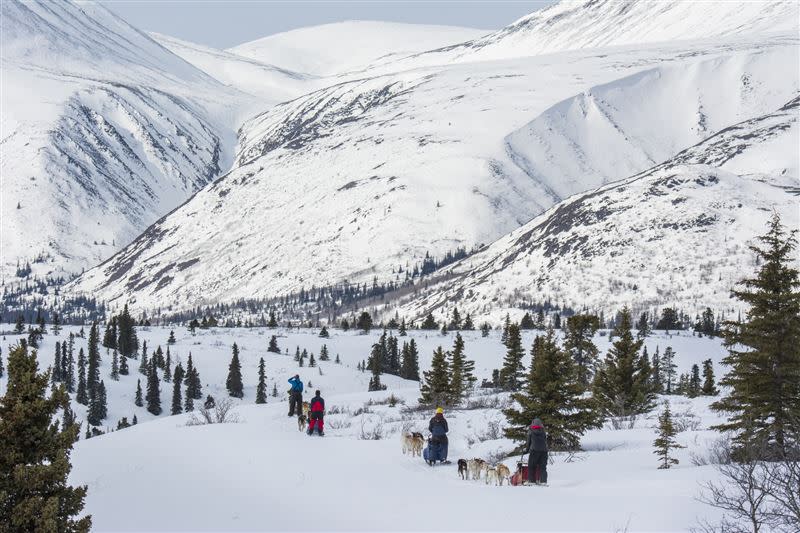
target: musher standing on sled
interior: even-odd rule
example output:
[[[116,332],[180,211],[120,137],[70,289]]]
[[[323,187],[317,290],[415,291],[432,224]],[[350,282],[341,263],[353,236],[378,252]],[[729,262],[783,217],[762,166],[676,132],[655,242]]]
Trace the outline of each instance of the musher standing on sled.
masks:
[[[315,395],[310,402],[309,408],[310,407],[308,435],[312,435],[316,424],[318,435],[320,436],[324,436],[323,425],[324,427],[324,416],[325,404],[323,399],[319,390],[315,390]]]
[[[288,416],[295,416],[295,412],[299,417],[302,413],[302,407],[303,399],[302,401],[303,384],[298,374],[288,380],[291,385],[289,404],[289,411]]]
[[[447,455],[448,442],[447,433],[449,430],[447,422],[444,417],[442,408],[438,407],[434,416],[429,423],[429,430],[432,436],[431,439],[431,445],[441,448],[440,461],[446,461]]]
[[[542,422],[539,418],[535,418],[528,430],[526,445],[523,454],[530,452],[528,463],[528,484],[547,484],[547,469],[548,455],[547,436]],[[538,467],[539,473],[539,478],[537,481],[535,475]]]

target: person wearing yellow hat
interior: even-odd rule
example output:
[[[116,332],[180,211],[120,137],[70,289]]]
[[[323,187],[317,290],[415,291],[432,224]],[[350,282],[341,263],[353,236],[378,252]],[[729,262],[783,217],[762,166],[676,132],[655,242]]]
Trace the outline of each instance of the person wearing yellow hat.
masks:
[[[447,434],[449,430],[447,422],[444,416],[442,407],[437,407],[434,417],[430,420],[429,429],[431,433],[429,458],[427,458],[428,462],[432,465],[437,461],[446,462],[447,457],[448,443]]]

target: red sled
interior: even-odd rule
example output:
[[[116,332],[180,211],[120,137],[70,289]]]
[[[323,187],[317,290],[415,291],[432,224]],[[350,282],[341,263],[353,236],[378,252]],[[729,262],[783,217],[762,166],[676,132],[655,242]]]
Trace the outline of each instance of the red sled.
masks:
[[[516,472],[512,475],[510,479],[511,485],[515,486],[519,486],[528,481],[528,464],[521,461],[517,463],[517,468]],[[540,469],[537,465],[534,475],[534,481],[539,483],[540,477]]]

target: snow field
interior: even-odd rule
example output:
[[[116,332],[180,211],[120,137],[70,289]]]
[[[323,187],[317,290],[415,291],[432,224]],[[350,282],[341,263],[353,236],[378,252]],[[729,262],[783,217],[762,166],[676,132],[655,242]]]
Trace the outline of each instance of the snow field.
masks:
[[[223,388],[233,341],[239,344],[245,395],[236,409],[240,423],[186,427],[187,415],[155,417],[133,405],[138,360],[129,360],[131,374],[114,383],[109,377],[111,356],[104,356],[100,372],[108,390],[109,426],[136,413],[140,423],[134,427],[76,443],[71,482],[88,484],[87,511],[93,514],[97,531],[364,530],[559,530],[614,531],[629,525],[630,531],[683,531],[693,524],[697,516],[711,517],[709,510],[695,500],[699,482],[713,476],[712,467],[693,467],[689,454],[698,453],[717,436],[706,428],[718,419],[708,411],[709,399],[669,398],[678,419],[696,420],[697,428],[680,433],[678,440],[689,448],[677,452],[681,464],[669,471],[659,471],[653,449],[655,413],[638,420],[634,429],[613,431],[607,427],[588,432],[582,441],[585,451],[576,455],[552,454],[550,487],[491,487],[480,481],[461,481],[457,475],[456,459],[478,457],[490,459],[513,450],[513,443],[501,437],[505,419],[498,407],[446,411],[450,427],[450,465],[427,466],[421,459],[401,455],[400,433],[411,429],[426,432],[431,413],[381,405],[391,393],[413,407],[419,394],[417,383],[382,375],[388,391],[365,393],[369,375],[355,370],[381,332],[377,330],[368,335],[331,330],[331,339],[319,339],[317,330],[222,329],[199,330],[194,337],[183,328],[175,328],[177,343],[170,347],[174,365],[178,356],[185,366],[189,350],[202,378],[204,396],[228,397]],[[327,404],[326,438],[307,437],[287,415],[286,379],[298,372],[306,383],[305,400],[319,387]],[[678,335],[657,334],[647,339],[648,352],[673,346],[679,373],[688,371],[692,363],[712,358],[718,378],[723,370],[716,365],[725,353],[718,339],[698,338],[684,332]],[[500,365],[504,352],[496,330],[486,339],[477,332],[463,332],[468,357],[475,359],[479,381]],[[454,334],[413,331],[404,340],[414,338],[418,344],[421,370],[427,370],[435,346],[451,347]],[[254,405],[258,360],[265,357],[269,392],[276,381],[280,398],[269,397],[266,405]],[[299,368],[292,358],[296,346],[316,354],[325,342],[332,360],[318,368]],[[165,351],[170,328],[153,327],[136,330],[151,352],[160,344]],[[50,366],[56,338],[47,334],[39,352],[42,367]],[[161,382],[162,407],[169,408],[173,384]],[[288,355],[265,352],[273,333]],[[603,355],[609,345],[607,335],[595,339]],[[535,332],[523,333],[524,346],[530,348]],[[72,403],[79,419],[85,419],[85,407]],[[17,338],[7,334],[3,354]],[[486,398],[503,404],[505,394]],[[514,471],[516,457],[503,460]],[[76,349],[85,347],[86,339],[76,339]],[[132,503],[143,512],[127,512]],[[6,377],[0,379],[0,393],[5,389]],[[364,440],[379,432],[381,440]],[[338,352],[343,365],[332,363]],[[696,417],[681,414],[690,409]]]

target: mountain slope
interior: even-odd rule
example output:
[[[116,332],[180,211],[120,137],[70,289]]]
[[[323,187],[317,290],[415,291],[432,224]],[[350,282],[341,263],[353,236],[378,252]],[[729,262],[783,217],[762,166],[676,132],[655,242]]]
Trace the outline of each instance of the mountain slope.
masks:
[[[258,61],[317,76],[330,76],[360,69],[374,62],[385,62],[394,58],[461,42],[487,34],[486,30],[448,26],[409,24],[375,21],[347,21],[298,29],[273,35],[231,48],[229,52]]]
[[[755,267],[753,255],[746,246],[754,237],[763,233],[772,211],[780,213],[786,226],[794,229],[800,222],[797,207],[800,194],[799,116],[800,95],[776,111],[726,128],[665,162],[641,174],[577,196],[559,204],[481,252],[448,268],[449,280],[429,287],[400,305],[402,315],[421,316],[430,311],[446,311],[457,305],[461,311],[499,322],[506,312],[518,315],[523,304],[550,302],[577,308],[616,310],[627,304],[642,309],[676,304],[690,309],[708,306],[731,309],[730,291],[734,284]]]
[[[238,109],[249,97],[214,80],[100,6],[92,3],[7,1],[2,3],[2,126],[3,222],[1,243],[3,251],[2,276],[6,282],[14,281],[17,262],[32,262],[34,276],[69,276],[97,264],[126,244],[161,215],[175,207],[229,166]]]
[[[798,80],[776,73],[765,75],[770,65],[787,66],[796,56],[797,40],[752,38],[697,45],[666,45],[602,54],[581,51],[517,60],[452,65],[446,68],[413,71],[337,84],[276,107],[248,122],[242,129],[234,170],[153,226],[118,255],[82,277],[69,289],[93,294],[116,304],[128,299],[137,308],[178,309],[241,298],[274,296],[310,287],[343,282],[395,279],[400,268],[411,269],[429,252],[438,258],[460,246],[468,248],[495,240],[567,197],[597,186],[607,178],[601,171],[575,180],[567,160],[561,174],[573,178],[557,184],[537,177],[522,163],[525,147],[509,141],[509,136],[563,100],[565,94],[582,94],[620,79],[619,88],[639,86],[630,77],[640,73],[641,89],[624,89],[644,101],[655,96],[667,110],[640,105],[638,120],[618,120],[642,141],[663,145],[662,155],[667,158],[697,139],[683,127],[699,128],[705,119],[718,128],[778,107],[797,92]],[[716,76],[739,85],[752,78],[752,93],[723,105],[710,105],[708,120],[698,113],[699,100],[713,102],[731,89],[710,80]],[[605,134],[609,122],[588,120],[578,112],[571,120],[575,128]],[[693,72],[685,81],[688,103],[659,96],[679,88],[675,81]],[[670,113],[684,117],[675,128],[646,127]],[[587,168],[603,169],[601,152],[586,161]],[[653,165],[648,158],[629,163],[638,172]],[[613,94],[611,88],[598,88],[597,94]],[[616,137],[623,152],[626,134]]]

